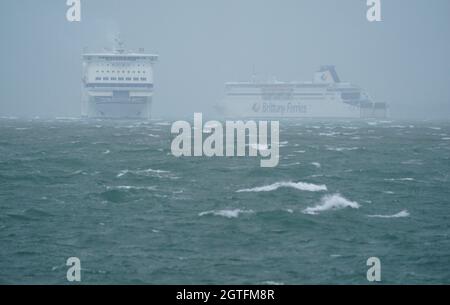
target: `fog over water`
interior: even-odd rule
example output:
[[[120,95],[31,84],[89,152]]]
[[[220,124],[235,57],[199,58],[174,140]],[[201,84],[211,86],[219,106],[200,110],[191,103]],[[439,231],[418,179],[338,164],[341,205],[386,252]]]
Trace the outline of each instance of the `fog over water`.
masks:
[[[186,1],[110,0],[82,1],[82,22],[69,23],[66,19],[66,1],[2,0],[0,4],[0,84],[0,116],[79,116],[81,93],[81,54],[84,46],[93,51],[112,46],[114,34],[119,31],[128,49],[143,47],[148,52],[159,54],[161,58],[154,68],[155,90],[153,117],[192,117],[193,111],[200,111],[214,117],[214,105],[223,97],[224,81],[249,80],[254,70],[262,79],[295,80],[311,80],[313,72],[322,64],[335,64],[342,79],[359,85],[370,93],[374,101],[389,102],[391,117],[398,118],[446,119],[450,114],[450,35],[450,1],[443,0],[382,1],[382,22],[369,23],[366,19],[366,1],[304,0],[259,1],[255,0],[198,0]]]

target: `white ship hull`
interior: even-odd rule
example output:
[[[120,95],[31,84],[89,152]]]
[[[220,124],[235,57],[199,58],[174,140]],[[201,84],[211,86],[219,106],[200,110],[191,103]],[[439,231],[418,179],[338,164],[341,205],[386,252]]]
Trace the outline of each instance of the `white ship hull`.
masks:
[[[126,118],[149,119],[151,116],[151,108],[153,92],[153,71],[152,66],[157,60],[158,56],[150,54],[127,52],[122,48],[122,43],[118,40],[118,46],[115,51],[111,52],[97,53],[89,53],[83,54],[83,82],[82,115],[94,118]]]
[[[261,99],[229,99],[218,107],[224,115],[228,117],[266,117],[289,118],[360,118],[364,115],[359,107],[332,100],[300,100],[278,101],[265,101]]]
[[[110,102],[106,103],[91,101],[87,117],[100,118],[132,118],[149,119],[151,116],[151,102],[139,102],[137,103],[128,101],[118,102]]]
[[[226,83],[226,91],[225,98],[216,106],[220,113],[226,117],[279,118],[385,118],[387,114],[387,107],[385,103],[374,103],[366,93],[359,87],[348,83],[341,82],[333,66],[323,66],[315,75],[313,82],[234,82]]]

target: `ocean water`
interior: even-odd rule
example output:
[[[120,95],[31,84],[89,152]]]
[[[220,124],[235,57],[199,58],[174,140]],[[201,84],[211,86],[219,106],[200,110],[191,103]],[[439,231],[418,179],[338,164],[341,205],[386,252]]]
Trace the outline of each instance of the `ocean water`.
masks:
[[[155,120],[149,122],[63,119],[55,120],[24,120],[5,118],[0,120],[0,283],[66,283],[67,257],[79,257],[82,265],[82,283],[219,284],[366,284],[367,258],[380,258],[382,283],[450,283],[450,123],[426,121],[334,121],[294,120],[281,122],[280,141],[280,162],[277,168],[260,168],[260,158],[176,158],[171,155],[170,121]]]

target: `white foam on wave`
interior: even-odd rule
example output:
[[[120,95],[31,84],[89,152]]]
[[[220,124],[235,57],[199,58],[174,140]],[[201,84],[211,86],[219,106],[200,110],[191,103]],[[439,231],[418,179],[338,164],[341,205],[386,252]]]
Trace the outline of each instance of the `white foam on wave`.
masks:
[[[133,186],[125,185],[122,185],[118,186],[107,186],[107,190],[147,190],[152,191],[156,190],[156,187],[154,186]]]
[[[393,178],[383,179],[386,181],[412,181],[416,180],[413,178],[407,177],[405,178]]]
[[[142,175],[155,174],[159,176],[159,175],[164,174],[170,174],[170,171],[161,170],[157,169],[156,170],[154,169],[148,168],[150,169],[140,170],[128,170],[128,169],[120,171],[119,174],[118,173],[116,177],[119,178],[125,175],[130,174]]]
[[[266,281],[261,284],[266,285],[274,285],[272,286],[280,285],[284,285],[284,283],[283,282],[271,281]]]
[[[410,215],[408,211],[406,210],[404,210],[396,214],[390,215],[367,215],[368,217],[375,218],[398,218],[409,217]]]
[[[318,162],[313,162],[310,164],[318,168],[321,168],[321,164]]]
[[[357,209],[361,206],[357,202],[349,200],[337,193],[336,194],[323,196],[320,203],[313,207],[308,207],[302,211],[305,214],[315,215],[319,213],[330,210],[338,210],[343,209],[348,207],[350,208]]]
[[[337,132],[329,132],[327,133],[320,133],[317,135],[322,136],[335,137],[340,134]]]
[[[300,182],[294,182],[288,181],[290,182],[277,182],[272,184],[259,187],[258,187],[243,189],[236,191],[237,192],[267,192],[274,191],[280,188],[286,187],[288,188],[292,188],[303,191],[309,191],[313,192],[322,191],[327,191],[327,189],[326,185],[318,185],[310,183]]]
[[[292,162],[294,163],[290,163],[279,165],[282,167],[289,167],[294,166],[301,165],[301,162]]]
[[[346,151],[358,150],[360,148],[358,147],[335,147],[327,146],[327,148],[326,149],[330,151],[335,151],[339,152]]]
[[[198,214],[200,216],[212,215],[215,216],[221,216],[227,218],[235,218],[239,217],[240,214],[251,214],[255,212],[252,210],[248,210],[234,209],[232,210],[217,210],[205,211]]]

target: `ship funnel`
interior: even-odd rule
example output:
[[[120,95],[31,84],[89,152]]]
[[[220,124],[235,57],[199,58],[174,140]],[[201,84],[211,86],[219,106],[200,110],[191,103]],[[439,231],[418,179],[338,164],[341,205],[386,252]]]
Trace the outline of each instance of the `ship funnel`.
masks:
[[[317,83],[339,83],[340,79],[335,69],[335,66],[331,65],[323,65],[325,66],[321,66],[319,70],[315,73],[314,78],[314,82]]]

